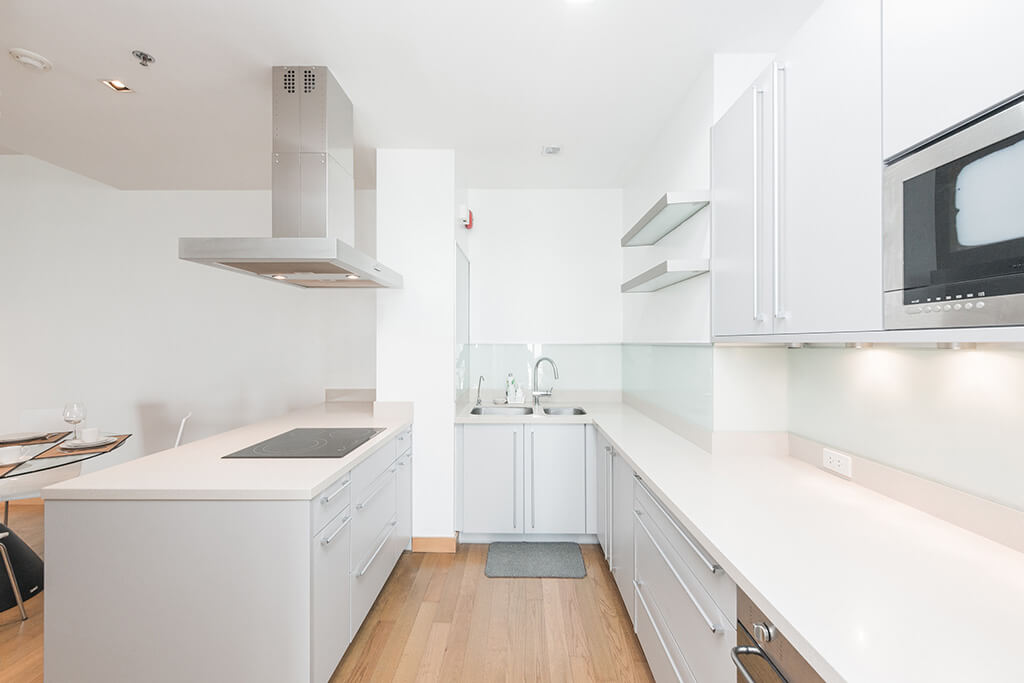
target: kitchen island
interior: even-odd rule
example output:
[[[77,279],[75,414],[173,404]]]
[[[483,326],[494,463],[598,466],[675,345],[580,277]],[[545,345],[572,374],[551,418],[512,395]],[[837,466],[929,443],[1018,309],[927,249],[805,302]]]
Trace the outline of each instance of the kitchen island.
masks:
[[[335,403],[325,404],[184,445],[45,489],[46,535],[45,675],[47,681],[167,681],[244,680],[250,682],[327,681],[411,537],[411,404],[399,403]],[[383,430],[343,458],[227,459],[223,456],[296,428],[330,428],[369,427]]]

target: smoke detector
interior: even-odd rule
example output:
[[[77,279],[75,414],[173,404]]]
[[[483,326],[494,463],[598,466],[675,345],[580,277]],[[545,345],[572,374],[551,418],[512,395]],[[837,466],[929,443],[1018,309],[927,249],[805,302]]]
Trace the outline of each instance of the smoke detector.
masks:
[[[551,156],[559,154],[561,150],[561,146],[550,145],[546,145],[541,148],[541,154],[547,156]]]
[[[53,65],[48,59],[34,52],[20,48],[13,48],[9,50],[10,57],[15,61],[25,66],[36,70],[45,72],[51,70]]]

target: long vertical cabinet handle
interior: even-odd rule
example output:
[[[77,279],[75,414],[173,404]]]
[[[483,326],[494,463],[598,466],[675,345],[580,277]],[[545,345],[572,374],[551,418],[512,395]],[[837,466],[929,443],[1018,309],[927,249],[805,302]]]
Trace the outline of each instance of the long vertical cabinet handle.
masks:
[[[518,433],[513,430],[513,445],[512,452],[513,456],[512,463],[512,473],[513,489],[512,506],[513,528],[517,528],[516,505],[516,501],[518,493],[517,486],[517,437]]]
[[[786,319],[790,315],[783,310],[783,300],[781,291],[782,281],[781,269],[782,265],[782,233],[784,216],[782,199],[784,166],[782,158],[784,147],[784,117],[785,99],[784,95],[785,81],[785,65],[775,64],[772,72],[773,90],[773,311],[775,319]]]
[[[536,524],[535,505],[535,432],[531,429],[531,527],[535,528]]]
[[[753,283],[752,287],[753,299],[753,321],[762,322],[764,317],[760,310],[760,241],[761,193],[762,135],[764,90],[754,85],[753,92],[753,145],[754,149],[753,160],[753,219],[752,223],[753,239]]]

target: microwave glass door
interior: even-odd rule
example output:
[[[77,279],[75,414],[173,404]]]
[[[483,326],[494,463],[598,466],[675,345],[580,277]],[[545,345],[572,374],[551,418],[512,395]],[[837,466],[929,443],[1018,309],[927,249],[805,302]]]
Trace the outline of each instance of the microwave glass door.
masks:
[[[991,296],[1024,292],[1024,135],[1023,131],[903,181],[903,229],[904,303],[908,304],[952,295]]]

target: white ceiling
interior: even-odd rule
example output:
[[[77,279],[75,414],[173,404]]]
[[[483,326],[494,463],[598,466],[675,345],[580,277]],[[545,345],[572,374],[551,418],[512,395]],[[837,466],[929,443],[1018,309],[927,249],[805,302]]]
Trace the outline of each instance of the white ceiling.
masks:
[[[355,103],[360,186],[373,186],[372,147],[456,148],[461,182],[470,187],[619,187],[625,168],[653,140],[713,51],[772,51],[819,0],[594,0],[588,4],[561,0],[252,0],[247,2],[100,0],[7,0],[0,4],[0,48],[20,47],[43,54],[55,64],[51,73],[34,72],[0,55],[0,144],[124,189],[260,189],[269,187],[270,67],[276,64],[327,64]],[[120,96],[97,82],[104,77],[122,79],[137,92]],[[146,70],[129,55],[134,48],[153,53],[158,62]],[[562,145],[559,157],[541,157],[541,145]]]

